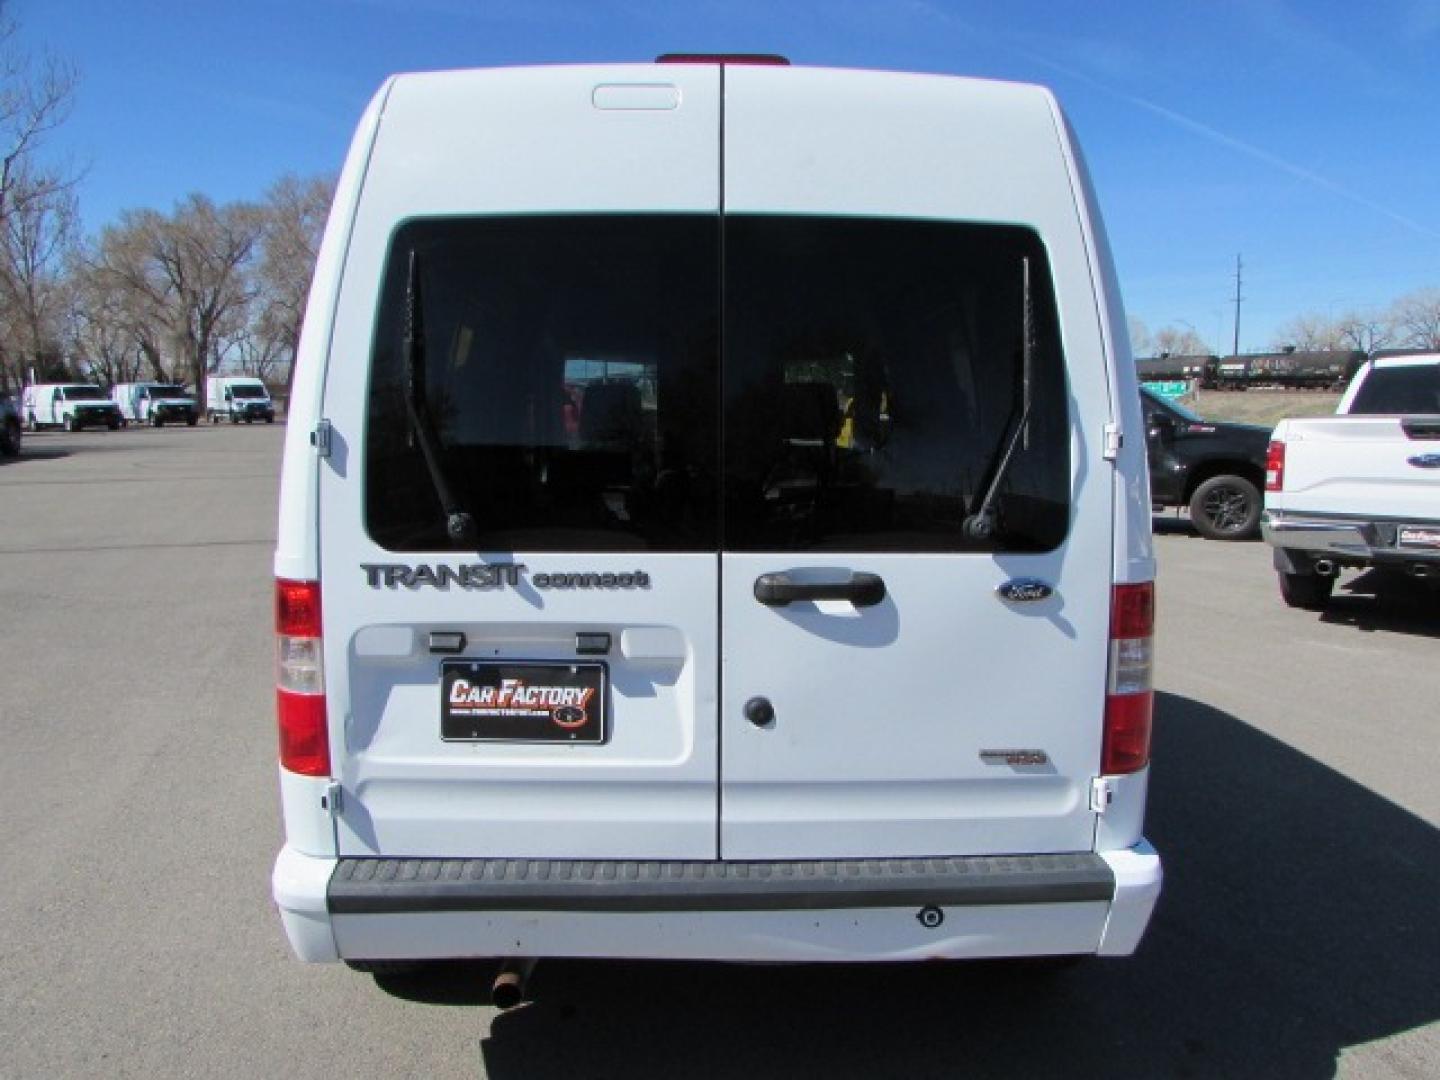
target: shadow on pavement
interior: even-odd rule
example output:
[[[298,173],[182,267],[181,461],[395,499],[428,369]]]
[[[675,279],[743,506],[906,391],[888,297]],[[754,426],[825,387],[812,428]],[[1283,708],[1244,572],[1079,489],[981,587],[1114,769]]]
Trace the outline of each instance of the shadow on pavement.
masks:
[[[1440,588],[1433,583],[1416,580],[1371,568],[1339,586],[1319,618],[1327,623],[1351,626],[1366,632],[1382,631],[1440,638]]]
[[[830,1076],[1061,1077],[1118,1075],[1184,1077],[1330,1077],[1342,1050],[1440,1021],[1440,830],[1223,711],[1186,698],[1159,694],[1148,833],[1166,858],[1167,883],[1154,922],[1136,958],[1090,963],[1054,976],[996,963],[832,968],[576,962],[542,962],[531,984],[534,1001],[496,1018],[480,1049],[486,1074],[493,1078]],[[486,1000],[485,969],[457,964],[423,986],[384,984],[394,994],[440,1004],[480,1004]]]

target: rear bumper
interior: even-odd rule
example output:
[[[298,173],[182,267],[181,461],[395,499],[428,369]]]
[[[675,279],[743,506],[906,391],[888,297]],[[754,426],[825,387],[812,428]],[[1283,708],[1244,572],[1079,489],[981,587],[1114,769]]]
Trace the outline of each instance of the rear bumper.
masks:
[[[1262,515],[1261,530],[1264,541],[1275,548],[1367,563],[1407,563],[1419,561],[1440,561],[1440,548],[1402,547],[1397,543],[1401,529],[1408,527],[1440,529],[1440,521],[1384,521],[1339,517],[1300,515],[1268,510]]]
[[[1126,851],[1051,856],[753,863],[668,863],[526,860],[320,859],[283,848],[271,882],[285,929],[297,957],[308,961],[519,956],[815,962],[891,961],[1067,954],[1126,955],[1136,949],[1161,888],[1161,866],[1155,850],[1144,843]]]

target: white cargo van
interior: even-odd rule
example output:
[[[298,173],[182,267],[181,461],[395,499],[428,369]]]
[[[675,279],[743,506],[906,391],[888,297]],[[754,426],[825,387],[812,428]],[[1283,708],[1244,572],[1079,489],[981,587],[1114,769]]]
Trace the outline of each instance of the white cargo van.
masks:
[[[264,382],[258,378],[234,376],[213,376],[206,379],[206,406],[212,423],[217,423],[227,416],[232,424],[258,422],[272,423],[275,415],[274,403]]]
[[[146,423],[160,428],[167,422],[196,426],[198,420],[198,410],[194,396],[188,393],[182,385],[146,382],[142,383],[118,383],[111,387],[111,397],[117,404],[124,422]]]
[[[121,424],[121,415],[117,405],[96,384],[35,384],[26,386],[22,393],[22,412],[29,430],[35,431],[48,427],[63,427],[68,431],[79,431],[86,427],[103,426],[115,431]]]
[[[1064,117],[1046,89],[961,78],[816,69],[692,56],[686,62],[408,74],[387,81],[364,116],[342,175],[308,304],[285,452],[276,561],[280,777],[286,835],[272,887],[292,947],[303,960],[369,963],[445,958],[635,957],[767,961],[858,961],[1132,952],[1160,891],[1160,860],[1142,835],[1151,719],[1152,560],[1144,433],[1118,289],[1089,183]]]

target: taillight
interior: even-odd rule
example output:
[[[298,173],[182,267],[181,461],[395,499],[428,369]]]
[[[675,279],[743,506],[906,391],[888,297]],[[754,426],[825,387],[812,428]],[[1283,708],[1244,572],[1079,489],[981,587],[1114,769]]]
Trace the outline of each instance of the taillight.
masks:
[[[329,776],[330,764],[322,655],[322,631],[319,582],[277,579],[276,583],[277,683],[277,702],[280,764],[287,770],[307,776]]]
[[[1265,490],[1270,491],[1282,491],[1284,486],[1285,452],[1285,442],[1276,440],[1269,442],[1266,457],[1266,475]]]
[[[1144,767],[1149,761],[1153,706],[1153,651],[1154,597],[1153,582],[1115,585],[1112,592],[1109,665],[1102,750],[1102,774],[1132,773]]]

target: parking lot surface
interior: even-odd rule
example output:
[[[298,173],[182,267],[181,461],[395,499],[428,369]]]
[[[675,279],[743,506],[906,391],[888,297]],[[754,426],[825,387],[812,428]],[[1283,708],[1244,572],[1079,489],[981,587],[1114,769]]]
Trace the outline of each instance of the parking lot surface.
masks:
[[[292,962],[267,896],[269,866],[281,839],[275,786],[270,562],[282,427],[202,427],[28,436],[22,458],[0,463],[0,659],[0,1076],[581,1077],[960,1076],[1437,1077],[1440,1063],[1440,607],[1367,593],[1367,580],[1348,580],[1324,616],[1282,606],[1264,545],[1203,542],[1180,523],[1159,520],[1157,717],[1148,832],[1166,859],[1166,891],[1139,955],[1050,975],[1002,964],[836,969],[554,962],[536,970],[533,1002],[504,1015],[487,1007],[484,970],[459,964],[426,981],[379,981],[336,967]]]

